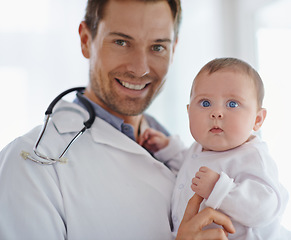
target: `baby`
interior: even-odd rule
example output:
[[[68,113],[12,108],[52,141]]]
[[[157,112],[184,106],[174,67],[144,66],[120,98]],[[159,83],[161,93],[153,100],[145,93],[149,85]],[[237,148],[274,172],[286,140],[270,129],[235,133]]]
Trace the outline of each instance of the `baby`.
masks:
[[[213,59],[201,69],[194,80],[191,92],[190,103],[187,107],[188,111],[191,134],[196,141],[189,149],[182,148],[177,137],[168,137],[157,131],[150,129],[146,130],[140,140],[140,144],[154,153],[155,157],[167,164],[168,160],[183,164],[177,176],[177,180],[172,199],[172,217],[175,233],[177,231],[188,201],[193,195],[193,191],[204,199],[199,210],[207,207],[211,207],[219,210],[230,216],[236,229],[236,233],[229,236],[229,239],[244,240],[260,239],[267,240],[284,240],[291,239],[291,234],[280,225],[280,219],[288,201],[288,193],[279,182],[277,168],[275,163],[269,154],[266,144],[253,133],[259,130],[266,118],[266,109],[262,108],[264,89],[262,81],[258,73],[248,64],[238,59],[232,58]],[[213,223],[210,228],[218,227]]]

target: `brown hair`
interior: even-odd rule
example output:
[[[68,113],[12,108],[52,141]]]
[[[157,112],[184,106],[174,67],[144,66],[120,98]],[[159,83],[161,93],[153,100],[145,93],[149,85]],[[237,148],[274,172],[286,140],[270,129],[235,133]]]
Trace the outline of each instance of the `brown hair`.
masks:
[[[86,10],[85,18],[84,20],[91,32],[92,38],[95,38],[97,31],[99,22],[104,18],[105,9],[106,5],[110,0],[88,0]],[[177,38],[179,30],[179,28],[181,20],[181,5],[180,0],[137,0],[139,1],[148,2],[167,1],[171,9],[174,21],[174,25],[175,39]]]
[[[231,69],[237,70],[248,75],[253,81],[254,82],[257,93],[257,97],[258,107],[261,108],[263,103],[264,95],[264,87],[263,82],[260,76],[256,70],[249,64],[239,59],[235,58],[217,58],[205,64],[195,77],[192,88],[193,88],[195,80],[200,74],[204,72],[208,72],[208,74],[211,74],[222,69],[230,68]]]

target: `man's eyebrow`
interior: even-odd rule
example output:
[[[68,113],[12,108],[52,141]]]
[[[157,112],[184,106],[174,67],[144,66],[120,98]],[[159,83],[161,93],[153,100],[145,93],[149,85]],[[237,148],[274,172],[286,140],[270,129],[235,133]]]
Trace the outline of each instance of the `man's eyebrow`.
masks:
[[[126,39],[133,40],[134,40],[134,38],[126,34],[119,32],[110,32],[109,35],[112,36],[118,36]],[[163,43],[165,42],[172,43],[172,40],[169,38],[164,38],[162,39],[157,39],[153,42],[159,43]]]
[[[155,42],[160,43],[169,42],[167,43],[172,43],[172,40],[168,38],[162,38],[164,39],[159,39],[155,40]]]
[[[133,40],[133,37],[130,36],[126,34],[119,32],[110,32],[109,35],[117,36],[128,39]]]

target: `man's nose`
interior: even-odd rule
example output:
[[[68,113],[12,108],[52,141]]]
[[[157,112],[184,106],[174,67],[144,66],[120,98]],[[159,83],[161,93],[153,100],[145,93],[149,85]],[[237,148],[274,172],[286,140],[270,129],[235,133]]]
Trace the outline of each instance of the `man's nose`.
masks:
[[[144,50],[136,50],[138,51],[134,51],[130,57],[129,62],[127,68],[128,71],[136,77],[143,77],[148,74],[150,73],[149,60],[149,58],[146,51]]]

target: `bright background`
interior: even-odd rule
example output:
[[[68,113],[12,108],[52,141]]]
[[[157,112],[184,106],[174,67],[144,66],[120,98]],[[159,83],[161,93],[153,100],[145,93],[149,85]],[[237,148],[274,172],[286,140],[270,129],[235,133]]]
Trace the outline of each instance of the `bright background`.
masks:
[[[281,181],[291,194],[290,156],[289,152],[291,131],[291,109],[289,105],[291,92],[291,60],[291,0],[182,0],[183,18],[180,34],[179,44],[177,48],[173,65],[165,89],[158,97],[148,111],[158,119],[174,134],[179,134],[188,146],[192,141],[188,126],[186,107],[193,78],[205,63],[217,57],[238,57],[252,64],[260,73],[265,84],[266,91],[265,106],[269,112],[261,133],[264,139],[268,143],[271,153],[278,165]],[[51,100],[59,93],[68,88],[81,85],[86,85],[88,81],[88,61],[81,55],[78,31],[78,25],[83,18],[86,1],[74,0],[20,0],[8,1],[0,0],[0,81],[1,85],[0,106],[1,111],[0,126],[0,150],[16,137],[26,132],[36,125],[42,123],[44,112]],[[283,224],[291,231],[291,199],[283,219]]]

